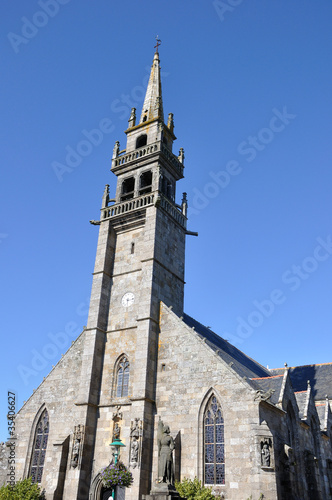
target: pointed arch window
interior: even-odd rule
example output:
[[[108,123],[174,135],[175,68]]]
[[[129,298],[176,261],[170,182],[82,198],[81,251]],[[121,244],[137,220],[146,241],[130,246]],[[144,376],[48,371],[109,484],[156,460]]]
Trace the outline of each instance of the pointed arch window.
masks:
[[[225,484],[225,468],[224,445],[224,422],[221,407],[216,397],[212,395],[207,405],[204,415],[204,483],[211,485],[220,485]]]
[[[47,410],[45,409],[39,419],[37,425],[36,429],[31,461],[30,474],[33,483],[39,483],[41,482],[44,466],[46,452],[49,432],[49,419]]]
[[[120,360],[118,364],[117,377],[116,393],[116,397],[124,397],[128,396],[129,382],[129,377],[130,367],[129,362],[126,356],[123,356]]]

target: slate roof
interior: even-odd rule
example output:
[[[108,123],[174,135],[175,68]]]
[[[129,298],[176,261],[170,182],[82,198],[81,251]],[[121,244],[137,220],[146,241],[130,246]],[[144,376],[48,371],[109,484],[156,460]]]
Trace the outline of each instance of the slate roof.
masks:
[[[199,336],[205,340],[206,344],[210,347],[228,364],[237,372],[239,376],[247,378],[249,383],[255,388],[266,392],[270,389],[275,390],[269,401],[274,404],[278,403],[285,367],[270,370],[261,365],[211,330],[185,313],[182,319],[187,326],[194,329]],[[331,401],[332,397],[332,363],[326,363],[324,364],[308,365],[289,368],[289,373],[292,385],[298,404],[301,416],[303,415],[306,400],[307,382],[309,379],[314,400],[325,400],[326,394]]]
[[[312,390],[314,400],[325,400],[326,394],[330,400],[332,397],[332,363],[327,363],[323,364],[319,364],[291,367],[290,366],[289,373],[292,385],[295,392],[304,391],[307,389],[307,382],[309,379]],[[283,368],[276,369],[270,369],[271,373],[276,375],[285,369]]]
[[[266,377],[271,375],[270,371],[246,355],[241,351],[209,329],[188,315],[184,313],[183,318],[184,323],[191,328],[194,327],[195,330],[200,336],[206,340],[206,344],[208,345],[228,364],[232,363],[232,368],[242,377],[252,378],[259,377]],[[251,384],[255,386],[257,384]]]

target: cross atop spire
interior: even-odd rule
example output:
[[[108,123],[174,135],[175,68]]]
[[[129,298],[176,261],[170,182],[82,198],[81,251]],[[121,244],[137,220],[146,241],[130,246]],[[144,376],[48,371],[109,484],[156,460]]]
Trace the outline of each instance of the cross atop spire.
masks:
[[[153,48],[156,48],[156,52],[158,53],[158,47],[160,46],[161,42],[161,41],[158,36],[157,34],[156,38],[156,42],[157,42],[155,47]]]
[[[156,39],[157,43],[155,47],[156,49],[154,56],[149,80],[145,97],[140,120],[140,123],[154,119],[159,118],[164,121],[163,111],[162,94],[160,72],[160,62],[159,57],[158,48],[161,42],[157,35]]]

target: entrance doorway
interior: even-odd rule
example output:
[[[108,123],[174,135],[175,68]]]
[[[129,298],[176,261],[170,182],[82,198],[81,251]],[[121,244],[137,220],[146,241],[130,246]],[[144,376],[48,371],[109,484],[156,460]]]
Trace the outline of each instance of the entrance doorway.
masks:
[[[125,500],[125,488],[120,487],[116,487],[115,492],[115,500]],[[112,498],[112,489],[103,489],[101,495],[101,500],[107,500],[111,498]]]

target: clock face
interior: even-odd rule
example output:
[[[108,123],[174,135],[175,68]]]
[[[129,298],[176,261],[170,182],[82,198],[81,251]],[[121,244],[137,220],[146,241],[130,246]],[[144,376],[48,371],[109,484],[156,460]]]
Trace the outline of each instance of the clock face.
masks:
[[[121,302],[124,307],[128,307],[128,306],[132,305],[135,299],[134,293],[130,292],[126,292],[122,298]]]

